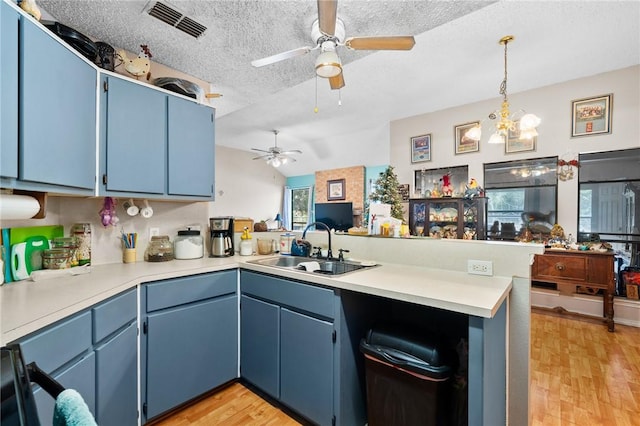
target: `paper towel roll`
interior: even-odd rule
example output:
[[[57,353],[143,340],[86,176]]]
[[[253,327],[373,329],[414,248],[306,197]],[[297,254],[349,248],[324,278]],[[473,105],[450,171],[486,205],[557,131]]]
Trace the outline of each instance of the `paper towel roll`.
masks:
[[[37,214],[40,209],[40,205],[37,199],[26,195],[4,194],[0,194],[0,217],[2,220],[23,219],[28,219]]]

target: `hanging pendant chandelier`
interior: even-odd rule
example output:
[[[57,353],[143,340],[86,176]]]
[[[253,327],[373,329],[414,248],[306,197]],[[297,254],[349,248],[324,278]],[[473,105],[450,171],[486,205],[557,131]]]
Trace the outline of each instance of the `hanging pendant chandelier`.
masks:
[[[519,131],[519,139],[531,139],[537,136],[537,127],[541,121],[535,114],[526,114],[522,109],[511,115],[509,104],[507,93],[507,45],[514,40],[514,36],[508,35],[503,37],[499,40],[499,44],[504,45],[504,77],[500,85],[499,94],[503,96],[501,108],[489,114],[488,119],[493,122],[494,131],[489,139],[488,143],[493,144],[505,143],[509,136],[509,132],[514,132]],[[481,127],[484,120],[476,126],[472,127],[465,135],[468,138],[477,141],[481,140],[482,131]]]

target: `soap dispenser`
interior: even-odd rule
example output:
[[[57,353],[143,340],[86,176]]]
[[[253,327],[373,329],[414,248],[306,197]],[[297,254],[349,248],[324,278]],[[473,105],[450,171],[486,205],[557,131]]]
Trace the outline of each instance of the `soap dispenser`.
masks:
[[[249,231],[248,227],[245,227],[241,236],[240,249],[240,256],[251,256],[253,253],[253,245]]]

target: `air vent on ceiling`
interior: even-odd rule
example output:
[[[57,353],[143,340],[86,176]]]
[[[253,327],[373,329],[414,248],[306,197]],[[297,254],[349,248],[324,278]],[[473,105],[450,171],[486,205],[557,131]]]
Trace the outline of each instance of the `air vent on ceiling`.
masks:
[[[170,6],[165,2],[160,2],[156,2],[148,9],[148,13],[152,16],[196,38],[198,38],[203,35],[207,28],[207,27],[186,16],[175,8]]]

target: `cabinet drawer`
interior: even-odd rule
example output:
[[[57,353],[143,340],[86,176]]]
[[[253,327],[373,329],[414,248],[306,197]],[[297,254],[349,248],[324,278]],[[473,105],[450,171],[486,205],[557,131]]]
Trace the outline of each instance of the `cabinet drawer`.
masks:
[[[564,279],[576,281],[586,281],[587,259],[581,256],[574,256],[550,255],[546,254],[541,256],[537,255],[535,259],[534,279],[539,278]]]
[[[306,312],[313,313],[328,318],[334,318],[334,304],[335,296],[333,290],[274,277],[251,272],[241,271],[241,292],[253,295],[259,298],[273,301],[279,304],[295,308]]]
[[[228,294],[235,293],[237,287],[236,270],[192,276],[146,284],[147,289],[146,294],[146,310],[149,312]]]
[[[20,343],[26,364],[35,361],[41,369],[48,373],[52,372],[66,363],[84,352],[91,347],[91,312],[89,311],[70,319],[62,321],[56,325],[25,340]]]
[[[92,309],[93,313],[93,343],[97,343],[122,327],[130,323],[136,316],[137,310],[136,293],[135,289],[127,292],[97,306]]]

